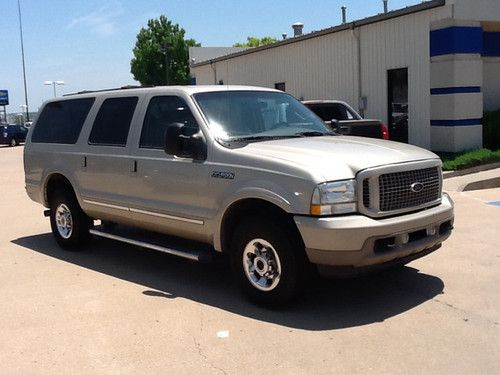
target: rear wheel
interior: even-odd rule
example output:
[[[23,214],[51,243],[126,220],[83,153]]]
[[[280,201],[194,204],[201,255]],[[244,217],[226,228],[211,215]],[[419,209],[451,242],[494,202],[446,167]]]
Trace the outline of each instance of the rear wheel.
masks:
[[[92,221],[81,209],[74,195],[64,190],[58,190],[53,195],[50,202],[50,219],[52,232],[57,242],[62,248],[69,249],[79,249],[89,241],[91,237],[89,230],[92,225]]]
[[[231,261],[234,274],[245,294],[255,302],[273,307],[285,304],[293,299],[302,289],[306,280],[305,273],[307,262],[302,243],[295,233],[285,225],[277,224],[267,219],[253,219],[241,223],[236,229],[233,236],[232,244]]]
[[[12,147],[16,146],[17,144],[18,146],[18,143],[16,139],[14,138],[13,137],[10,141],[9,145]]]

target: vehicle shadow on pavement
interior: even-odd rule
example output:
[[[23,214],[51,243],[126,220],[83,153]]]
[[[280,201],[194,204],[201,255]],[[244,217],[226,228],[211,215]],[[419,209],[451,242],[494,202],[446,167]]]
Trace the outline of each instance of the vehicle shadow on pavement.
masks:
[[[193,262],[105,239],[93,239],[92,246],[80,252],[65,251],[59,248],[50,233],[19,238],[11,242],[27,249],[83,267],[144,286],[143,298],[165,298],[164,303],[173,303],[173,299],[180,297],[219,308],[235,314],[292,328],[316,331],[338,329],[359,326],[382,321],[405,312],[433,298],[442,292],[444,287],[442,280],[437,277],[421,273],[416,269],[408,267],[353,279],[320,280],[311,286],[303,297],[285,309],[275,311],[256,306],[246,301],[232,280],[227,260],[223,258],[212,263],[204,264]]]

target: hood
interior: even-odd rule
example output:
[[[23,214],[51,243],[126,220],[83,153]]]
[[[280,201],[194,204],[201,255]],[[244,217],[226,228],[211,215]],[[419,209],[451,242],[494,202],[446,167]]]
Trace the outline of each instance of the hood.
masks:
[[[264,157],[268,159],[278,159],[311,172],[324,181],[353,178],[360,171],[368,168],[391,164],[417,161],[427,159],[438,159],[437,155],[419,147],[397,142],[360,137],[344,136],[324,136],[320,137],[294,138],[250,143],[239,150],[241,152],[251,154],[255,157]]]

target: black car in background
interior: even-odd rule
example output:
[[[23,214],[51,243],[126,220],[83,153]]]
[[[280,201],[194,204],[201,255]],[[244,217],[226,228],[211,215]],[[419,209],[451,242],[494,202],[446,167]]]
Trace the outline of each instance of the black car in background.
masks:
[[[386,125],[379,120],[373,119],[364,119],[351,107],[345,102],[337,100],[309,100],[301,102],[305,105],[317,115],[330,127],[339,134],[384,139],[389,139],[389,133]]]
[[[3,123],[0,123],[0,144],[7,144],[11,146],[15,146],[20,144],[21,142],[25,142],[28,131],[26,127],[19,125],[15,125]]]

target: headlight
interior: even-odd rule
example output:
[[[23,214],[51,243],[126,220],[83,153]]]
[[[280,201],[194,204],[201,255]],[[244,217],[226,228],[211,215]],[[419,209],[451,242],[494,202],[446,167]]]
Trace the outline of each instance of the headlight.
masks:
[[[311,203],[310,213],[317,216],[321,215],[342,214],[356,212],[357,207],[356,202],[356,180],[344,180],[346,181],[329,182],[318,185],[314,190]]]

